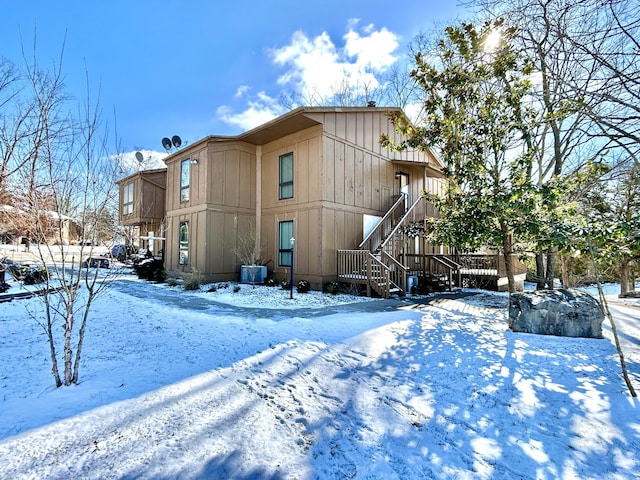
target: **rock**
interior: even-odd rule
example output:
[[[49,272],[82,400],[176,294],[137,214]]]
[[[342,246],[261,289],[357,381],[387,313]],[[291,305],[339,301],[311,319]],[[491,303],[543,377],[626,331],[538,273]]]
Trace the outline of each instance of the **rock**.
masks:
[[[510,296],[509,315],[509,327],[515,332],[574,337],[602,338],[602,323],[604,319],[604,314],[598,302],[588,294],[575,290],[558,289],[521,293],[515,293]]]

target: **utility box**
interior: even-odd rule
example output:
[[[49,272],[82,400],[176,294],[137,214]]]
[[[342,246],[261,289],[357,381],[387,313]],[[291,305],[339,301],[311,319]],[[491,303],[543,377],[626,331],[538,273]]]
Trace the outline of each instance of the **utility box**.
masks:
[[[412,287],[416,287],[417,290],[418,286],[418,277],[416,276],[407,276],[407,293],[411,293]]]
[[[266,266],[254,265],[241,265],[241,276],[240,283],[257,284],[263,284],[267,274],[267,270]]]

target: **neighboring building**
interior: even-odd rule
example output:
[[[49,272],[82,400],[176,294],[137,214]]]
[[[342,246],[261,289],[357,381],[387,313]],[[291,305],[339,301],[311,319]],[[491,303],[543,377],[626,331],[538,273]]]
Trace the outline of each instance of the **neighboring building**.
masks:
[[[408,276],[425,273],[437,263],[452,278],[455,264],[442,257],[448,250],[428,245],[404,234],[408,224],[424,224],[427,217],[435,215],[432,207],[421,199],[421,192],[441,193],[443,186],[442,164],[430,151],[391,151],[380,146],[380,135],[384,133],[399,143],[400,139],[387,114],[401,110],[373,107],[301,107],[238,136],[208,136],[167,156],[165,211],[161,214],[162,172],[156,171],[158,180],[148,181],[149,172],[140,172],[120,181],[120,217],[123,224],[144,226],[143,232],[157,232],[164,216],[166,242],[164,252],[165,268],[171,273],[199,272],[212,281],[238,280],[241,269],[240,248],[249,240],[259,245],[261,262],[279,278],[288,278],[293,259],[295,280],[306,279],[316,288],[335,280],[364,284],[385,297],[393,291],[409,291]],[[153,196],[146,193],[145,186],[154,185]],[[292,252],[290,238],[296,238]]]
[[[134,236],[136,240],[140,239],[141,247],[149,248],[154,254],[159,255],[163,248],[165,208],[165,204],[167,177],[167,169],[160,169],[140,171],[126,177],[117,182],[119,189],[119,223],[124,226],[132,228],[136,231]]]
[[[0,243],[7,244],[28,244],[32,242],[53,245],[61,244],[70,245],[78,242],[80,234],[80,226],[69,216],[46,210],[41,212],[36,220],[26,212],[11,205],[0,205]]]

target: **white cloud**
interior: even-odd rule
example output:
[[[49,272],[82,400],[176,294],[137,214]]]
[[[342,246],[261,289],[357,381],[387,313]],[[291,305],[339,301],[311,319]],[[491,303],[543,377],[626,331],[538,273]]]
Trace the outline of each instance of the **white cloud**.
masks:
[[[368,35],[362,36],[352,29],[344,35],[345,43],[344,52],[350,57],[355,58],[355,62],[357,66],[370,68],[378,72],[383,72],[393,64],[398,59],[393,54],[398,46],[397,36],[385,28],[378,31],[373,30],[373,24],[363,29]]]
[[[385,28],[377,29],[372,23],[358,29],[359,19],[350,19],[347,24],[347,32],[342,38],[344,42],[342,46],[336,46],[326,31],[312,38],[300,30],[294,33],[289,44],[270,51],[271,58],[275,65],[286,70],[277,79],[277,87],[287,90],[289,98],[300,98],[304,104],[318,104],[340,92],[350,91],[359,94],[365,88],[371,89],[379,86],[378,75],[384,72],[399,59],[394,54],[399,45],[397,35]],[[234,113],[232,107],[226,105],[217,108],[217,114],[224,122],[247,130],[266,122],[285,112],[286,108],[275,100],[281,92],[271,95],[263,91],[252,97],[249,85],[242,85],[236,90],[235,99],[246,99],[248,105],[241,113]]]
[[[385,28],[376,31],[373,25],[368,25],[362,29],[362,33],[356,32],[357,20],[350,20],[348,31],[343,37],[344,45],[339,49],[325,32],[311,39],[301,31],[294,33],[290,44],[272,51],[275,64],[289,69],[279,77],[277,84],[290,87],[305,100],[321,99],[330,97],[338,91],[343,91],[345,87],[355,90],[363,87],[374,88],[378,86],[376,75],[382,73],[398,59],[393,53],[399,45],[396,35]]]
[[[235,98],[240,98],[247,94],[247,93],[250,89],[251,88],[247,85],[241,85],[236,91]]]
[[[254,100],[248,101],[248,107],[243,111],[235,114],[230,106],[222,106],[217,109],[217,114],[225,123],[239,127],[245,131],[258,126],[286,112],[284,108],[276,100],[270,97],[264,92],[259,92]]]

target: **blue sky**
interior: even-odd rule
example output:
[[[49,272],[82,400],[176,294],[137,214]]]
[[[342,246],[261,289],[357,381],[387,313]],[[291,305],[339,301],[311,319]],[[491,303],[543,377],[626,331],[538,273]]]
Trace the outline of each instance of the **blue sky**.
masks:
[[[79,98],[86,96],[86,73],[94,96],[100,88],[100,107],[112,133],[115,123],[122,148],[126,151],[137,149],[162,150],[160,138],[177,134],[190,144],[207,135],[231,135],[240,133],[286,111],[278,100],[281,92],[324,91],[344,77],[344,70],[361,71],[366,64],[372,72],[382,72],[407,54],[407,45],[419,32],[432,30],[435,23],[451,23],[465,13],[456,7],[456,0],[406,0],[402,2],[375,0],[242,1],[188,0],[182,2],[152,1],[23,0],[3,3],[0,55],[23,65],[22,48],[31,59],[34,49],[39,63],[46,67],[58,61],[64,44],[63,70],[68,92]]]

